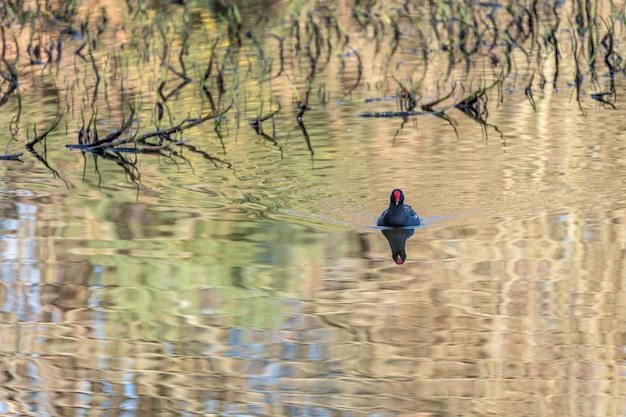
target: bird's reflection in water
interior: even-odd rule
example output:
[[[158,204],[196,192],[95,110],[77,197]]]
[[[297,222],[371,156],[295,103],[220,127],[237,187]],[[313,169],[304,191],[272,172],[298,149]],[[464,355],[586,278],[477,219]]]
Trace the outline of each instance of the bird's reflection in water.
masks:
[[[388,241],[392,252],[392,257],[395,263],[399,265],[403,264],[406,259],[405,245],[407,240],[414,234],[414,228],[394,228],[392,229],[385,229],[381,231]]]

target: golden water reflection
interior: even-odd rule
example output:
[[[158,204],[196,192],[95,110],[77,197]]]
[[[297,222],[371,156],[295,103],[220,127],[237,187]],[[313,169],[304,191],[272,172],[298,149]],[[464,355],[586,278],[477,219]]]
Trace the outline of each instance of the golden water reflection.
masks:
[[[23,254],[3,261],[3,280],[0,289],[3,322],[0,337],[2,384],[0,407],[3,415],[180,415],[184,414],[307,415],[504,415],[614,415],[624,407],[624,317],[622,290],[625,206],[602,213],[549,212],[524,218],[492,218],[473,225],[442,221],[417,230],[407,243],[408,263],[398,267],[389,260],[388,244],[378,231],[327,231],[269,220],[256,223],[256,233],[245,224],[233,225],[228,237],[216,230],[207,233],[221,245],[242,244],[242,259],[222,258],[217,251],[205,262],[190,261],[212,246],[196,246],[192,235],[184,247],[159,245],[153,237],[143,242],[134,240],[121,247],[98,248],[82,241],[57,246],[53,262],[65,275],[38,274],[25,254],[51,250],[24,236],[8,221],[3,222],[3,253]],[[307,244],[321,248],[319,253],[298,252]],[[200,219],[197,230],[209,230],[210,223]],[[290,243],[291,253],[280,247],[280,240]],[[169,259],[156,255],[165,249],[174,257]],[[76,248],[91,248],[79,255]],[[163,223],[163,229],[179,227]]]
[[[555,48],[537,43],[534,60],[519,48],[508,52],[516,67],[503,82],[502,91],[490,90],[488,126],[478,123],[452,106],[474,87],[490,84],[506,60],[478,53],[472,70],[435,45],[422,62],[422,39],[438,38],[427,25],[419,29],[408,12],[384,37],[405,33],[396,54],[383,38],[381,51],[373,49],[372,26],[360,31],[347,2],[325,16],[338,18],[337,32],[350,31],[350,43],[329,44],[327,66],[313,79],[311,103],[304,118],[312,149],[295,121],[297,101],[310,74],[308,61],[292,46],[295,27],[310,31],[324,14],[284,12],[272,2],[270,17],[233,48],[222,19],[202,2],[151,2],[143,13],[128,10],[133,2],[83,2],[81,17],[106,6],[108,25],[92,45],[91,61],[77,54],[84,40],[60,31],[66,50],[54,65],[30,64],[27,56],[20,57],[20,101],[11,96],[0,113],[8,151],[24,151],[24,143],[49,126],[61,109],[65,118],[38,149],[61,178],[28,153],[23,162],[0,162],[0,416],[95,416],[228,415],[281,416],[609,416],[625,414],[624,257],[626,242],[626,171],[619,94],[612,109],[589,96],[607,89],[606,65],[598,61],[598,78],[583,82],[579,93],[569,84],[584,61],[566,23],[574,10],[565,2],[552,5],[564,18],[559,30],[561,75],[555,87],[539,85],[555,76]],[[114,161],[67,150],[63,144],[76,143],[80,127],[95,114],[102,136],[119,126],[131,99],[141,115],[133,129],[144,132],[155,127],[156,86],[167,77],[169,94],[178,82],[165,63],[178,70],[182,43],[191,82],[170,99],[163,126],[205,113],[210,106],[200,86],[209,60],[222,67],[227,88],[223,104],[234,104],[220,125],[197,126],[182,137],[196,148],[175,148],[182,154],[136,154],[140,180],[132,181]],[[394,187],[401,187],[424,222],[405,243],[406,263],[394,264],[389,242],[374,225]],[[457,95],[442,105],[450,121],[433,114],[402,118],[361,118],[357,115],[398,110],[398,83],[417,88],[426,103],[447,94],[458,81]],[[27,52],[33,38],[30,20],[14,34],[7,29],[7,60]],[[279,102],[283,110],[265,126],[275,141],[259,136],[246,122],[276,109]],[[385,3],[374,23],[382,24],[404,5]],[[277,77],[279,38],[285,37],[284,75]],[[504,15],[508,8],[473,2],[474,9]],[[610,79],[617,92],[626,89],[625,77],[617,70]],[[19,110],[21,129],[12,138],[9,130]],[[99,96],[93,95],[97,67],[102,78]],[[605,32],[583,32],[584,45]],[[169,34],[172,50],[162,49],[162,34]],[[217,76],[206,83],[217,97]],[[447,14],[449,2],[431,3]],[[532,105],[524,92],[527,86],[535,91]],[[242,17],[257,22],[257,8]],[[608,5],[596,12],[610,21]],[[287,10],[298,8],[299,2],[285,2]],[[623,45],[617,33],[615,54]],[[103,15],[93,12],[94,26]],[[413,3],[415,13],[427,11]],[[224,160],[214,164],[206,155]]]

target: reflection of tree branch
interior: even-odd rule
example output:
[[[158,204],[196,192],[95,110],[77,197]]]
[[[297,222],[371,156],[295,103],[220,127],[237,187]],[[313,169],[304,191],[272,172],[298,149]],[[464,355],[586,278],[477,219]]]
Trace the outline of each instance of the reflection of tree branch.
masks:
[[[532,88],[532,84],[534,77],[535,74],[534,71],[530,78],[526,87],[525,88],[525,94],[529,101],[534,111],[536,111],[536,103],[533,94]]]
[[[434,115],[438,116],[444,113],[440,111],[391,111],[387,112],[378,112],[362,113],[357,116],[364,118],[404,118],[413,116],[428,115]]]
[[[0,155],[0,160],[7,160],[18,161],[22,163],[24,162],[21,158],[23,155],[22,151],[18,153],[12,153],[4,154]]]
[[[263,133],[262,123],[267,120],[272,119],[281,111],[281,106],[280,101],[278,104],[277,102],[278,108],[278,109],[266,115],[258,117],[254,119],[249,122],[249,125],[254,128],[258,135],[259,134]]]
[[[100,149],[93,153],[95,169],[98,175],[98,188],[101,188],[102,177],[98,165],[98,157],[104,159],[113,161],[122,168],[125,174],[137,188],[137,195],[139,194],[140,188],[140,172],[136,166],[137,160],[133,161],[123,157],[122,154],[106,152]]]
[[[615,67],[615,62],[621,62],[622,58],[614,50],[614,28],[613,23],[610,24],[605,21],[604,22],[607,32],[602,39],[600,43],[606,51],[605,53],[604,60],[605,64],[609,70],[609,90],[604,92],[596,93],[591,94],[591,98],[599,102],[603,105],[616,109],[614,102],[616,101],[615,74],[618,69]]]
[[[487,127],[491,127],[498,133],[504,142],[504,136],[497,126],[487,122],[488,114],[487,104],[488,100],[487,92],[494,87],[500,85],[501,80],[496,80],[491,86],[482,88],[472,93],[464,99],[457,103],[456,103],[454,107],[460,110],[469,117],[479,123],[485,135],[487,135]]]
[[[186,143],[187,141],[174,141],[173,136],[187,129],[198,125],[212,118],[218,119],[231,108],[232,104],[218,114],[214,112],[195,119],[187,119],[179,124],[168,129],[160,129],[140,135],[134,135],[126,139],[120,139],[121,135],[129,129],[135,120],[135,110],[131,107],[132,114],[123,121],[122,126],[102,139],[97,140],[95,124],[91,128],[92,117],[87,127],[83,126],[79,135],[78,144],[66,144],[66,148],[81,150],[83,154],[88,153],[93,155],[95,159],[100,158],[114,161],[121,167],[133,183],[140,183],[140,173],[136,165],[136,158],[134,161],[123,156],[129,154],[136,155],[140,153],[149,154],[157,154],[173,160],[172,155],[189,162],[174,146],[179,146],[181,150],[186,149],[201,156],[210,161],[217,167],[219,162],[231,168],[231,164],[221,159],[213,157],[206,152],[202,151],[197,148]],[[157,138],[158,141],[150,142],[150,138]],[[95,170],[98,170],[97,161]],[[96,137],[95,141],[89,140]]]
[[[558,5],[555,3],[552,9],[553,14],[556,20],[556,24],[552,27],[548,36],[548,42],[552,44],[555,47],[554,56],[555,63],[554,64],[554,68],[553,89],[557,89],[557,82],[559,74],[560,66],[560,56],[559,43],[557,35],[560,22],[560,18],[558,9]]]
[[[63,113],[58,113],[56,119],[52,125],[43,133],[38,135],[36,131],[36,125],[35,128],[35,137],[25,145],[25,149],[29,151],[33,156],[49,170],[51,171],[54,177],[62,180],[65,184],[68,189],[70,188],[68,182],[62,177],[60,175],[58,171],[51,167],[47,161],[47,148],[46,141],[48,134],[54,130],[57,127],[63,116]],[[38,144],[43,142],[43,153],[40,153],[33,148]]]
[[[612,108],[612,109],[616,109],[616,105],[612,103],[615,99],[615,92],[613,91],[607,91],[609,92],[597,93],[591,94],[591,98],[601,103],[601,104],[606,105]],[[606,97],[610,98],[608,99],[604,98]]]
[[[170,136],[201,124],[208,120],[220,117],[230,110],[232,103],[224,110],[220,112],[213,112],[199,118],[185,120],[179,124],[170,128],[147,133],[135,138],[132,138],[117,142],[115,146],[131,142],[145,143],[146,139],[153,137],[158,137],[164,139],[169,139]]]
[[[281,158],[282,160],[283,156],[283,149],[278,143],[275,138],[268,135],[263,131],[261,121],[270,119],[271,118],[280,111],[280,103],[279,108],[275,111],[266,116],[256,119],[250,122],[250,126],[254,128],[257,135],[263,138],[267,141],[272,143],[274,145],[280,150]]]
[[[396,139],[400,134],[404,128],[405,123],[408,121],[408,116],[431,115],[440,118],[446,121],[453,129],[456,137],[459,138],[458,129],[457,130],[458,123],[456,120],[449,116],[443,111],[433,111],[429,112],[396,112],[401,113],[393,116],[385,116],[388,117],[398,117],[402,118],[402,123],[396,131],[393,137],[394,144]],[[370,117],[365,115],[359,115],[362,117]]]
[[[93,55],[93,51],[91,47],[89,47],[88,50],[89,55],[92,66],[96,79],[94,86],[93,97],[92,106],[96,106],[95,105],[97,101],[99,86],[101,79],[97,65],[95,59]]]
[[[0,70],[0,76],[6,80],[9,85],[6,92],[0,98],[0,107],[4,105],[10,98],[14,91],[18,90],[18,73],[16,68],[3,58],[1,58],[0,62],[3,63],[6,70]]]
[[[191,79],[185,79],[177,85],[168,93],[164,94],[163,90],[166,84],[166,81],[161,82],[157,89],[157,93],[161,101],[157,101],[157,122],[161,122],[164,112],[164,107],[169,99],[180,91],[184,87],[191,82]],[[168,115],[170,118],[170,123],[172,120],[171,116],[169,112],[169,105],[168,108]]]
[[[310,84],[305,93],[304,100],[300,103],[299,104],[299,110],[296,116],[296,120],[301,120],[304,114],[308,107],[308,105],[311,89]]]
[[[351,48],[352,52],[354,53],[356,57],[358,62],[357,69],[357,79],[355,83],[347,92],[348,96],[349,95],[360,85],[363,74],[363,66],[361,58],[358,52],[353,48]]]
[[[93,155],[101,158],[107,160],[111,160],[113,161],[124,170],[125,174],[130,178],[131,182],[135,183],[139,183],[141,175],[139,170],[136,165],[137,161],[133,161],[129,159],[124,157],[121,153],[117,152],[109,152],[100,148],[95,150],[89,150]],[[96,164],[96,170],[98,170],[97,162]]]
[[[448,94],[440,98],[425,104],[421,105],[422,110],[430,112],[435,112],[434,107],[435,106],[442,102],[446,100],[453,95],[456,89],[457,84],[455,82],[452,86],[452,88]]]
[[[4,57],[6,45],[5,46],[4,31],[4,27],[2,27],[3,44],[2,57],[1,56],[0,61],[6,67],[7,71],[0,70],[0,75],[9,82],[8,90],[0,98],[0,107],[7,103],[11,96],[15,93],[17,100],[17,112],[13,115],[10,123],[9,130],[14,140],[19,130],[19,126],[22,110],[22,99],[19,88],[17,69],[7,61]],[[18,48],[17,43],[15,48]]]
[[[176,145],[179,145],[192,152],[198,154],[204,158],[214,164],[215,167],[219,167],[218,162],[224,165],[228,168],[232,168],[232,164],[226,161],[219,158],[214,157],[210,155],[206,152],[200,150],[196,147],[187,143],[183,144],[176,143]],[[173,150],[173,155],[182,157],[183,155]]]
[[[11,134],[14,139],[19,131],[19,124],[21,116],[22,110],[22,100],[21,95],[17,89],[18,92],[16,96],[17,96],[18,105],[17,112],[13,115],[11,120],[9,129]]]
[[[62,118],[63,114],[58,114],[56,119],[50,127],[50,128],[43,133],[39,135],[37,135],[36,130],[36,125],[35,128],[35,137],[25,145],[26,149],[32,152],[32,148],[38,143],[45,140],[46,139],[48,134],[57,127]],[[44,146],[45,148],[45,144],[44,142]]]
[[[81,149],[85,150],[89,149],[93,150],[99,148],[109,146],[127,130],[128,130],[134,121],[135,110],[133,106],[129,104],[131,110],[131,114],[122,124],[120,128],[112,132],[104,138],[93,142],[88,142],[93,136],[97,139],[97,134],[91,135],[95,132],[97,132],[94,120],[94,129],[90,127],[92,120],[90,120],[90,123],[87,128],[81,127],[81,131],[79,134],[79,144],[66,144],[66,147],[70,149]],[[82,143],[81,137],[88,141],[84,143]]]
[[[454,107],[460,110],[469,116],[477,120],[486,121],[488,114],[488,110],[487,106],[488,98],[487,93],[493,88],[502,84],[502,80],[498,78],[494,83],[487,87],[483,87],[476,90],[460,101],[455,104]]]
[[[160,94],[163,99],[164,102],[168,100],[173,96],[176,94],[184,87],[192,81],[191,79],[185,77],[185,79],[179,84],[174,87],[167,95],[163,95],[161,90]],[[163,83],[160,88],[162,88],[164,83]]]
[[[277,39],[279,43],[279,56],[280,68],[277,74],[270,78],[275,78],[280,76],[284,71],[284,38],[278,37],[278,36],[274,34],[270,34],[269,36],[271,36]]]
[[[298,120],[297,118],[297,123],[301,130],[305,140],[305,142],[310,153],[313,158],[314,155],[314,151],[311,144],[310,138],[307,131],[302,119],[300,117]]]
[[[69,183],[62,177],[60,175],[58,171],[51,167],[47,161],[46,157],[46,153],[45,150],[43,154],[39,154],[34,148],[27,148],[32,155],[50,171],[51,171],[54,177],[59,179],[63,181],[68,189],[70,188]]]
[[[207,87],[207,83],[210,76],[212,72],[213,67],[215,58],[215,50],[218,43],[221,38],[217,37],[211,48],[211,52],[209,62],[203,76],[202,83],[202,89],[205,95],[208,99],[213,112],[216,112],[216,106],[211,93]]]

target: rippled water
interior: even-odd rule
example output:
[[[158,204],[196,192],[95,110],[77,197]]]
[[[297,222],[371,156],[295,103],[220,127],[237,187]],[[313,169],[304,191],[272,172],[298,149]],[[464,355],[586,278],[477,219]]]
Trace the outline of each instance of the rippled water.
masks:
[[[276,143],[258,137],[245,121],[257,113],[254,89],[236,117],[228,115],[221,142],[209,124],[185,133],[194,145],[225,162],[213,164],[200,154],[183,150],[186,159],[139,154],[140,181],[132,181],[116,163],[63,149],[63,144],[76,142],[78,110],[48,137],[48,161],[61,178],[30,156],[21,163],[1,160],[0,271],[0,414],[8,416],[123,415],[358,416],[622,416],[626,409],[624,253],[626,249],[626,175],[621,111],[603,107],[584,94],[579,108],[569,87],[537,93],[535,111],[519,85],[502,102],[498,91],[490,92],[489,127],[481,126],[452,108],[457,125],[430,114],[413,118],[359,118],[358,113],[394,110],[394,99],[364,103],[356,98],[385,96],[378,90],[362,88],[348,101],[331,76],[327,84],[333,99],[313,105],[304,117],[312,153],[288,103],[275,124]],[[394,187],[400,187],[424,221],[406,241],[406,264],[395,265],[388,239],[374,226]],[[40,108],[24,94],[24,129],[41,128],[55,116],[56,102]],[[291,84],[280,79],[272,88],[289,98]],[[177,103],[196,105],[197,96],[184,90]],[[121,98],[111,98],[110,118],[114,120]],[[616,90],[623,91],[625,78],[619,73]],[[8,127],[11,113],[1,118]]]

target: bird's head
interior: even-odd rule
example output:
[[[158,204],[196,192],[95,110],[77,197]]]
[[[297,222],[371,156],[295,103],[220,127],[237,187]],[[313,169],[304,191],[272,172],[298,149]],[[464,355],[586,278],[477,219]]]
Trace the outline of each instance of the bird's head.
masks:
[[[403,203],[404,199],[404,195],[401,189],[394,189],[391,194],[390,198],[393,205],[394,204],[397,206]]]

